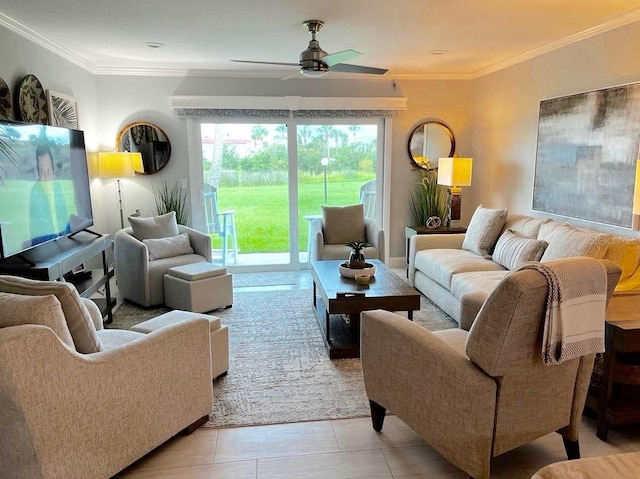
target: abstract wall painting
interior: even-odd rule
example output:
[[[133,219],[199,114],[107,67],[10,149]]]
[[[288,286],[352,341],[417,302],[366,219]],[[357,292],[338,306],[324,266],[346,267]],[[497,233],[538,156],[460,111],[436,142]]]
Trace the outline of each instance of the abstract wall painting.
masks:
[[[67,95],[50,90],[47,90],[47,96],[49,109],[50,125],[79,130],[77,107],[77,103],[75,98]]]
[[[640,83],[631,84],[541,101],[540,106],[533,197],[533,210],[615,226],[631,228],[633,219],[632,210],[636,161],[639,157],[640,135]]]

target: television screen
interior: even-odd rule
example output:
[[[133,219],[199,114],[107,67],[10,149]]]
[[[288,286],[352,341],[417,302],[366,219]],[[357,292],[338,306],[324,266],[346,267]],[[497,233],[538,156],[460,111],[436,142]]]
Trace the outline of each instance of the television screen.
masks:
[[[1,257],[7,257],[64,235],[71,234],[93,225],[87,161],[83,135],[81,131],[49,126],[16,122],[0,121],[0,231]]]

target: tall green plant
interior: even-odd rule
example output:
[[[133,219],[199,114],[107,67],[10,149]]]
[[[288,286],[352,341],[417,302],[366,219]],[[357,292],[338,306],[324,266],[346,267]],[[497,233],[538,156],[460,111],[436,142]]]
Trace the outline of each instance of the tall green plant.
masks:
[[[156,207],[158,214],[165,214],[174,210],[176,214],[177,223],[183,225],[187,225],[190,219],[190,207],[188,194],[186,189],[182,189],[177,182],[170,186],[165,180],[161,185],[153,188]]]
[[[448,194],[447,189],[437,184],[437,171],[434,169],[420,170],[421,175],[421,179],[418,183],[418,190],[415,195],[411,194],[411,209],[414,223],[418,225],[426,225],[428,219],[433,216],[438,216],[442,221],[443,225],[448,213]]]

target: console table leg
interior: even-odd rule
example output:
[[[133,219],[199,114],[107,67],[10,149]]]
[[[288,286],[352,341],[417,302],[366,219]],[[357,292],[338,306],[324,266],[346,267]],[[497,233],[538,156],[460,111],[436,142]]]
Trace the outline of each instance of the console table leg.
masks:
[[[329,311],[325,311],[325,318],[326,334],[326,338],[327,342],[330,346],[331,343],[330,332],[330,316],[328,312]]]

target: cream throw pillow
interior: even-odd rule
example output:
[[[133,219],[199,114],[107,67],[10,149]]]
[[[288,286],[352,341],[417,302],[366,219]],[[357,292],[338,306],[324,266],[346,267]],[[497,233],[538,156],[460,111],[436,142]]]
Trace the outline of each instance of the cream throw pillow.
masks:
[[[75,350],[75,346],[67,325],[62,308],[60,303],[54,295],[38,296],[28,296],[24,295],[0,292],[0,328],[29,324],[34,324],[46,326],[53,330],[57,337],[68,346]]]
[[[153,260],[178,256],[188,254],[193,254],[194,251],[190,244],[188,233],[183,233],[175,236],[165,238],[153,239],[146,239],[142,241],[147,247],[149,254],[149,260]]]
[[[604,257],[607,247],[606,234],[600,233],[590,230],[580,230],[567,223],[559,225],[550,232],[545,239],[549,244],[540,261],[546,261],[571,257],[578,257],[582,256],[600,259]]]
[[[89,313],[82,301],[75,287],[71,283],[48,281],[40,281],[14,276],[2,275],[0,279],[0,291],[10,293],[32,296],[44,296],[52,294],[56,296],[61,305],[67,325],[74,342],[76,350],[81,353],[92,353],[101,351],[101,345]]]
[[[515,234],[510,230],[506,230],[500,237],[497,242],[492,257],[493,261],[501,265],[510,270],[512,270],[524,263],[530,261],[539,261],[543,254],[547,245],[545,241],[519,236]]]
[[[139,240],[162,238],[179,235],[175,212],[172,211],[163,215],[152,217],[129,217],[128,219],[133,231],[133,235]]]
[[[485,257],[489,257],[500,234],[506,221],[507,213],[507,209],[489,209],[479,205],[473,215],[466,232],[461,248]]]
[[[363,241],[365,238],[365,231],[364,210],[362,204],[339,207],[322,206],[323,224],[323,230],[324,242],[327,244],[345,244],[350,242]]]

